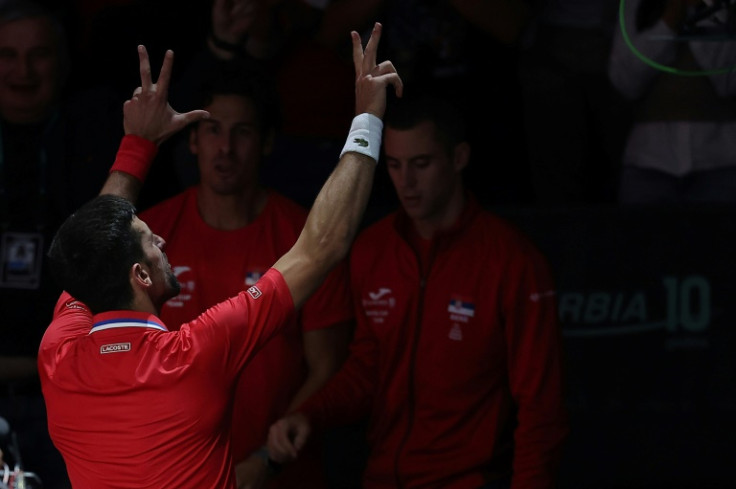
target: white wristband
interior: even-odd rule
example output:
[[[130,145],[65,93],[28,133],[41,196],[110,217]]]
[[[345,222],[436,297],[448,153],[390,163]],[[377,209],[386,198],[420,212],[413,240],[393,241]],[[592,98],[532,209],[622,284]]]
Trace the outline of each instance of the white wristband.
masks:
[[[379,159],[383,124],[382,120],[375,116],[369,113],[363,113],[354,117],[348,137],[344,147],[340,154],[340,158],[347,152],[357,152],[369,156],[377,163]]]

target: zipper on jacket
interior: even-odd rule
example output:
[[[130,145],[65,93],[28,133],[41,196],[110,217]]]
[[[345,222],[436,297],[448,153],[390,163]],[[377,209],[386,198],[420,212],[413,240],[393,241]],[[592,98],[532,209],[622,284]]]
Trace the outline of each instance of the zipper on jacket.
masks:
[[[419,286],[419,298],[417,307],[416,326],[410,352],[408,383],[409,381],[407,402],[408,408],[408,418],[407,427],[403,437],[397,448],[394,463],[394,474],[397,488],[405,487],[399,475],[399,459],[413,429],[414,417],[416,401],[415,396],[415,367],[416,353],[422,327],[423,317],[423,311],[427,280],[433,264],[436,246],[436,241],[432,240],[428,262],[423,268],[421,258],[415,249],[411,246],[410,247],[414,253],[420,273]]]

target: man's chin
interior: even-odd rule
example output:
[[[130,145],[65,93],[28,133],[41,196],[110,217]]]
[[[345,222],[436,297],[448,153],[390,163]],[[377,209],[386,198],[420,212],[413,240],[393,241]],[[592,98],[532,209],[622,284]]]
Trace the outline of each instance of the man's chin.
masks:
[[[181,289],[181,285],[178,281],[175,276],[170,276],[169,281],[168,294],[167,300],[171,299],[179,295]]]
[[[422,208],[416,205],[402,205],[403,209],[409,218],[413,220],[421,219],[424,213]]]

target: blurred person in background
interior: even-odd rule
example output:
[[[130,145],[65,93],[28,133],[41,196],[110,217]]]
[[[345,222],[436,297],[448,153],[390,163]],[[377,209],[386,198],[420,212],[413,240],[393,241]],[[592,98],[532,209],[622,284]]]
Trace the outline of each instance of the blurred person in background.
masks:
[[[114,157],[120,132],[119,123],[122,113],[114,98],[105,90],[75,91],[67,85],[71,68],[67,40],[61,13],[29,0],[10,0],[0,3],[0,264],[0,305],[5,313],[0,325],[0,415],[6,418],[17,433],[26,470],[38,473],[48,489],[68,486],[61,458],[53,447],[48,436],[35,359],[41,338],[60,291],[47,273],[46,252],[56,228],[71,211],[96,194],[107,175],[107,168]]]
[[[620,28],[615,34],[608,70],[611,81],[619,92],[634,104],[634,120],[624,149],[618,201],[625,204],[736,203],[736,75],[736,32],[733,27],[734,9],[724,2],[718,10],[708,13],[709,3],[695,0],[630,0],[625,3],[624,24],[628,42]]]

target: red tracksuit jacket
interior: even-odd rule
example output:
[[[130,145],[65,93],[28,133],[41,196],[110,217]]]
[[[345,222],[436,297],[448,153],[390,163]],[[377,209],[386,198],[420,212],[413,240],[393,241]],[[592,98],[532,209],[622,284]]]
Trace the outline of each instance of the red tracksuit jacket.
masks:
[[[510,225],[486,211],[471,197],[453,229],[432,240],[422,272],[416,250],[410,245],[411,223],[402,212],[394,213],[365,230],[356,241],[351,256],[351,281],[358,322],[350,356],[341,371],[320,391],[301,407],[316,427],[351,422],[369,414],[368,439],[371,449],[364,478],[364,488],[478,488],[487,481],[511,476],[513,489],[552,487],[559,463],[561,444],[568,430],[562,395],[561,342],[553,283],[547,263],[535,247]]]

